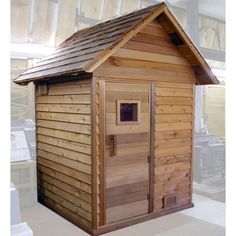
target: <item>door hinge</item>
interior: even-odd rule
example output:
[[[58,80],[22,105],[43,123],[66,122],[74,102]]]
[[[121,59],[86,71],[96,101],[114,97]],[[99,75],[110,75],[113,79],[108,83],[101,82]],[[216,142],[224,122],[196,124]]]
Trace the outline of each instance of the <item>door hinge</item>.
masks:
[[[148,155],[148,163],[152,162],[151,161],[151,157],[152,156]]]
[[[150,193],[147,193],[147,200],[150,200]]]

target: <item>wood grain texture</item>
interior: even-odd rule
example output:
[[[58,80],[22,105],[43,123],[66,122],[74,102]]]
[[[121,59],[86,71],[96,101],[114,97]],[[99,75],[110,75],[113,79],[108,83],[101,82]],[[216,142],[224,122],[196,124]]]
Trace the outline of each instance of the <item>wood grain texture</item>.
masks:
[[[191,167],[190,182],[189,199],[189,203],[192,203],[193,201],[193,173],[194,165],[194,161],[193,157],[194,159],[195,139],[195,106],[193,106],[193,109],[192,114],[193,112],[192,119],[192,135],[193,133],[192,140],[192,158],[190,159],[191,163]],[[193,98],[195,102],[196,97],[195,99],[195,95],[196,87],[194,83],[192,90],[193,88]]]
[[[38,104],[37,107],[37,111],[46,112],[52,112],[67,113],[71,113],[86,114],[90,114],[90,105],[81,105],[83,104],[77,105],[72,105],[54,104]]]
[[[150,24],[153,25],[148,25],[121,48],[118,50],[98,68],[93,72],[97,76],[115,78],[131,79],[136,80],[148,80],[159,81],[164,83],[169,82],[174,84],[169,88],[164,86],[166,84],[159,84],[163,89],[163,97],[168,93],[173,93],[173,96],[180,96],[181,93],[185,97],[190,95],[188,89],[191,89],[191,84],[193,84],[195,80],[195,75],[189,63],[179,51],[161,25],[156,22]],[[152,42],[165,42],[159,45]],[[185,86],[181,87],[181,83],[185,83]],[[178,88],[176,92],[174,88]],[[143,40],[141,36],[145,37]],[[190,86],[187,86],[188,83]]]
[[[66,212],[72,216],[77,217],[78,221],[87,226],[91,227],[92,217],[92,189],[91,185],[92,181],[91,152],[91,97],[91,86],[88,80],[77,81],[59,84],[48,84],[48,93],[43,95],[38,94],[36,100],[36,112],[37,128],[36,132],[37,138],[37,157],[38,175],[39,195],[43,202],[49,202],[55,210]]]
[[[97,101],[99,105],[98,124],[98,128],[99,134],[98,138],[99,146],[98,148],[99,152],[99,168],[98,166],[99,172],[99,183],[100,181],[99,190],[99,198],[100,202],[99,207],[100,212],[99,219],[99,225],[105,225],[106,223],[106,200],[105,193],[106,183],[105,178],[106,180],[105,161],[105,127],[106,123],[105,112],[105,82],[101,77],[98,83],[98,99]]]
[[[126,204],[119,206],[112,207],[107,209],[107,223],[115,222],[121,220],[121,219],[125,219],[137,216],[137,215],[141,215],[148,211],[148,200],[142,200],[144,201],[139,201],[131,203]]]
[[[194,76],[194,74],[192,68],[188,65],[176,65],[170,62],[161,63],[161,62],[150,61],[146,61],[142,59],[137,59],[122,57],[117,57],[113,55],[105,62],[108,62],[114,65],[123,67],[140,68],[151,69],[155,69],[161,72],[165,73],[170,72],[173,74],[175,73],[176,75],[180,74],[185,75]],[[179,86],[181,85],[178,82],[174,84],[177,85],[179,84]],[[164,83],[167,81],[163,81],[159,83]]]
[[[40,177],[41,177],[42,184],[43,186],[41,187],[44,187],[50,191],[53,192],[58,195],[61,196],[72,203],[73,203],[77,206],[89,212],[91,212],[91,206],[90,202],[84,200],[79,198],[74,193],[70,193],[65,190],[66,189],[61,189],[61,188],[57,186],[61,184],[58,184],[57,179],[55,182],[55,179],[50,176],[43,173],[42,173]]]
[[[165,211],[168,207],[165,208],[163,203],[165,197],[169,194],[175,194],[177,201],[174,205],[177,207],[191,202],[191,198],[190,194],[191,188],[192,164],[192,143],[193,125],[192,121],[193,117],[193,90],[191,84],[182,84],[162,82],[156,82],[156,102],[157,106],[155,107],[156,113],[156,130],[155,153],[155,181],[154,190],[155,194],[154,205],[154,212],[160,212]]]
[[[155,147],[156,137],[155,133],[156,119],[155,115],[156,99],[156,87],[155,82],[151,82],[150,93],[150,137],[150,156],[149,175],[149,182],[150,180],[149,187],[149,213],[152,213],[154,210],[154,204],[155,194],[154,190],[155,176],[155,169],[154,171],[155,165]]]
[[[89,82],[88,84],[88,81],[83,82],[77,84],[63,83],[59,84],[55,86],[56,85],[49,85],[48,88],[48,95],[63,95],[70,94],[68,95],[85,94],[90,94],[91,92],[91,86]]]
[[[50,113],[44,112],[39,112],[37,113],[37,117],[38,119],[49,120],[60,121],[72,123],[89,124],[91,123],[90,116],[91,115],[72,114],[62,113],[64,114],[59,113],[55,113],[51,112]]]
[[[182,57],[173,56],[160,54],[149,52],[142,51],[136,50],[127,49],[121,48],[113,54],[113,56],[118,57],[122,57],[132,59],[137,59],[141,60],[158,62],[163,63],[169,63],[170,61],[174,64],[179,65],[188,65],[188,63],[186,59]]]
[[[89,174],[91,174],[91,168],[90,163],[83,163],[88,161],[86,159],[79,158],[77,157],[73,159],[66,156],[59,155],[52,153],[55,150],[50,150],[49,148],[39,145],[42,143],[38,143],[40,144],[38,145],[39,151],[38,152],[39,156],[44,157],[44,158],[55,162],[69,167],[80,171]],[[43,150],[40,149],[45,149]]]
[[[40,135],[40,133],[37,137],[37,138],[39,142],[48,144],[59,147],[67,149],[74,151],[75,151],[86,154],[91,154],[91,149],[90,145],[77,142],[74,142],[57,138],[52,137],[48,136]]]
[[[91,194],[91,188],[90,184],[88,184],[84,182],[69,176],[64,174],[64,173],[59,172],[47,167],[42,165],[38,165],[38,169],[39,171],[48,175],[74,187],[82,190],[83,191],[88,193]],[[87,195],[85,200],[91,202],[89,196],[90,195]],[[73,191],[75,192],[69,192],[76,195],[77,197],[77,191]]]
[[[37,119],[38,123],[38,127],[45,128],[49,128],[50,129],[59,130],[67,132],[71,132],[81,134],[91,134],[91,125],[85,124],[71,123],[67,122],[63,122],[51,120],[43,120]],[[66,133],[59,133],[64,135],[61,135],[61,139],[63,139],[63,138]],[[44,133],[45,132],[47,131],[44,129]]]
[[[37,96],[36,102],[37,134],[37,148],[40,189],[39,194],[47,201],[54,202],[54,207],[65,209],[78,215],[85,224],[92,224],[94,228],[152,212],[163,212],[167,210],[163,205],[163,198],[169,194],[176,194],[177,198],[175,208],[190,202],[191,185],[193,118],[193,102],[194,98],[192,86],[195,80],[195,76],[188,62],[171,42],[169,36],[159,23],[151,22],[138,36],[130,41],[119,50],[98,69],[94,73],[96,77],[92,83],[86,80],[73,82],[58,84],[49,84],[47,94]],[[138,124],[119,124],[117,114],[117,100],[140,101],[140,119]],[[156,36],[160,43],[156,44],[147,41]],[[144,36],[143,43],[140,36]]]
[[[91,117],[92,123],[92,131],[91,142],[92,148],[91,146],[92,158],[92,174],[91,172],[92,178],[92,224],[94,229],[98,228],[99,221],[98,210],[98,204],[99,200],[98,195],[99,190],[98,189],[98,180],[97,182],[98,176],[98,172],[97,174],[98,166],[98,160],[97,145],[98,147],[97,138],[97,110],[97,103],[96,99],[97,95],[97,78],[93,77],[91,81],[91,91],[92,111]]]
[[[44,105],[45,103],[52,104],[90,104],[90,95],[88,94],[84,94],[80,95],[65,95],[47,96],[43,96],[37,97],[36,102],[39,104],[43,103]]]
[[[182,57],[182,56],[181,52],[176,49],[172,48],[168,48],[168,47],[151,44],[150,43],[138,42],[130,40],[130,41],[126,43],[123,47],[124,48],[132,50],[141,50],[145,52],[155,53],[160,54],[166,55],[167,54],[169,55]]]
[[[64,131],[53,129],[39,127],[38,129],[38,133],[44,135],[61,139],[69,140],[71,141],[78,142],[86,144],[91,144],[91,140],[90,135],[85,134],[81,133],[76,133],[72,132]]]
[[[181,175],[182,171],[190,171],[191,167],[189,164],[176,164],[185,160],[186,163],[192,159],[192,120],[193,98],[192,85],[195,80],[195,75],[189,63],[179,51],[173,43],[168,35],[157,22],[152,22],[151,26],[146,28],[114,54],[93,73],[107,80],[106,93],[106,109],[109,109],[106,121],[107,134],[112,134],[121,135],[128,132],[133,134],[147,128],[147,126],[138,126],[116,127],[116,108],[114,104],[116,100],[126,96],[128,100],[138,98],[144,104],[141,108],[143,119],[146,121],[148,108],[143,83],[135,88],[134,84],[138,81],[156,81],[155,86],[156,90],[154,92],[156,97],[154,110],[155,120],[154,132],[155,136],[154,152],[155,158],[155,181],[158,176],[166,174],[170,175],[170,179],[177,174],[170,188],[165,188],[162,192],[154,190],[154,207],[155,211],[164,211],[161,201],[157,200],[162,196],[175,192],[175,187],[186,177]],[[117,147],[117,156],[119,159],[116,166],[113,161],[113,157],[109,157],[112,153],[112,144],[106,145],[107,165],[107,186],[111,187],[120,186],[125,179],[130,183],[136,184],[134,178],[128,178],[129,167],[138,174],[139,167],[145,169],[145,166],[141,167],[142,160],[137,159],[136,166],[129,165],[132,161],[131,155],[126,161],[122,160],[122,155],[131,154],[133,148],[128,145],[119,144]],[[138,142],[134,149],[141,151],[145,145]],[[180,199],[176,206],[183,203],[186,199]],[[151,32],[155,23],[159,29]],[[135,81],[131,85],[127,84],[127,79]],[[161,47],[162,49],[156,54],[152,53]],[[116,202],[123,202],[118,196]],[[156,36],[155,42],[162,42],[158,44],[153,42]],[[122,83],[126,83],[125,89]],[[122,165],[122,171],[118,168]],[[180,156],[184,156],[181,160]],[[165,162],[163,158],[167,158]],[[114,83],[120,81],[120,83]]]
[[[106,200],[106,224],[138,215],[147,213],[149,210],[149,193],[150,189],[149,176],[150,166],[149,168],[150,144],[150,87],[149,83],[127,83],[106,81],[105,86],[105,93],[106,129],[105,170],[106,190],[105,194]],[[117,122],[118,117],[115,110],[119,109],[119,105],[118,101],[128,102],[135,101],[139,101],[140,117],[139,121],[134,124],[124,124]],[[126,209],[121,213],[121,209],[125,209],[125,206],[130,206],[130,210]],[[138,208],[133,208],[134,204]]]

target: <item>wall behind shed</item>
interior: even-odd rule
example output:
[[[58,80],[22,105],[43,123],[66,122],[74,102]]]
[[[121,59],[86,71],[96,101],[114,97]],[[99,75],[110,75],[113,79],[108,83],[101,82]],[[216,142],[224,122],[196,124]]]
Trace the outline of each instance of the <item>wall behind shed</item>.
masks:
[[[218,86],[214,85],[209,85],[204,87],[203,114],[206,126],[209,134],[214,134],[218,137],[225,137],[225,90],[225,86],[219,85]]]

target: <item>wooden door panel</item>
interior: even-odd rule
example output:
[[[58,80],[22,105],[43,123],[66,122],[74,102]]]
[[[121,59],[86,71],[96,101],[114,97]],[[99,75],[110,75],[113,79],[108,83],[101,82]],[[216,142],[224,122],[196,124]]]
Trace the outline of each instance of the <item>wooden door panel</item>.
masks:
[[[136,192],[123,195],[118,195],[111,197],[113,198],[108,198],[106,202],[106,207],[109,208],[126,204],[139,201],[147,200],[147,193],[144,191],[140,192]]]
[[[127,144],[125,144],[121,145],[117,144],[117,149],[116,156],[121,158],[124,157],[129,157],[133,155],[134,154],[138,155],[141,153],[147,157],[149,153],[148,142],[143,143]],[[107,144],[105,154],[107,157],[107,158],[111,157],[113,152],[114,152],[114,147],[112,146],[108,146]]]
[[[106,180],[106,187],[108,188],[123,185],[124,183],[128,184],[135,183],[147,180],[149,179],[148,173],[146,172],[140,172],[136,173],[132,173],[134,174],[130,175],[131,174],[119,176],[107,177]]]
[[[107,167],[106,170],[106,177],[108,177],[124,175],[132,174],[140,172],[148,172],[149,167],[148,163],[142,164],[144,163],[135,164],[123,165],[122,166],[120,165],[113,167]]]
[[[144,213],[148,212],[148,207],[149,203],[148,200],[144,200],[142,201],[138,201],[126,204],[119,206],[108,208],[106,212],[107,223],[110,223],[125,219],[133,217],[144,214]]]
[[[147,181],[136,182],[138,183],[127,184],[123,184],[123,185],[110,188],[107,188],[106,190],[107,196],[111,197],[112,198],[116,196],[120,196],[132,193],[139,192],[147,192],[148,190],[148,181],[146,180]]]
[[[149,174],[150,168],[149,164],[150,148],[150,103],[149,105],[150,87],[148,84],[122,83],[106,82],[105,89],[105,119],[106,123],[105,142],[105,191],[106,223],[109,223],[148,213],[149,201]],[[140,102],[139,119],[137,123],[131,124],[119,124],[117,112],[119,100],[126,101],[136,101]]]
[[[126,165],[134,163],[134,162],[138,164],[139,163],[144,163],[148,162],[148,153],[146,152],[141,152],[137,154],[131,154],[127,156],[118,155],[114,157],[107,157],[106,160],[106,167],[110,167],[120,165]]]

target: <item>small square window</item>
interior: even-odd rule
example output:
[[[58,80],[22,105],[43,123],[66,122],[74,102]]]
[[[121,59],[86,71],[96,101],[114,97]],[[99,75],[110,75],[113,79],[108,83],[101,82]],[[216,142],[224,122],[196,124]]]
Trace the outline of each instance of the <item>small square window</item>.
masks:
[[[138,101],[119,100],[118,100],[117,103],[117,124],[138,124],[139,120],[140,102]]]
[[[136,103],[120,103],[120,121],[137,121],[137,114],[138,104]]]

